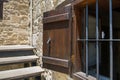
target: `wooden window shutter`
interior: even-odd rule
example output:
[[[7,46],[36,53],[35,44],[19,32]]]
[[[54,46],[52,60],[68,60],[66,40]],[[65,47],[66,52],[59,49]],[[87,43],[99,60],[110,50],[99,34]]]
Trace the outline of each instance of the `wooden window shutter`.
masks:
[[[70,67],[71,65],[70,56],[71,58],[71,45],[72,47],[71,43],[72,41],[71,36],[72,20],[72,12],[71,8],[72,9],[70,5],[65,7],[64,8],[52,10],[53,11],[46,12],[44,13],[43,22],[43,67],[49,69],[65,73],[70,73],[71,69]]]

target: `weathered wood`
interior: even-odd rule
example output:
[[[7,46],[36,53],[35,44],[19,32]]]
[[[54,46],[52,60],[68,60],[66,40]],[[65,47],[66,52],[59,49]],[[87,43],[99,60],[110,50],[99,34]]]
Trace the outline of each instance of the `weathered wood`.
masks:
[[[96,78],[89,75],[90,76],[86,77],[86,74],[82,72],[78,72],[74,74],[74,79],[77,80],[98,80]]]
[[[0,80],[11,80],[15,79],[18,80],[16,79],[26,78],[34,76],[38,76],[39,75],[43,72],[45,71],[38,66],[34,67],[24,68],[12,70],[2,71],[0,73]]]
[[[30,50],[34,49],[34,47],[27,45],[8,45],[6,46],[0,46],[0,51],[11,51],[24,50]]]
[[[81,61],[82,63],[81,59],[82,61],[81,56],[81,51],[82,53],[81,48],[81,43],[76,42],[79,37],[81,37],[81,33],[83,32],[82,27],[83,25],[80,24],[83,22],[81,22],[84,15],[81,15],[84,13],[78,8],[74,8],[73,13],[73,27],[74,25],[73,32],[73,45],[72,43],[73,46],[72,53],[74,53],[72,56],[72,60],[74,68],[74,70],[73,68],[74,72],[81,70],[82,68]]]
[[[0,58],[0,65],[11,64],[16,63],[20,63],[31,62],[35,61],[40,57],[38,57],[34,55],[30,56],[26,56],[14,57]]]
[[[69,68],[64,67],[55,65],[44,63],[43,62],[43,67],[48,69],[51,70],[63,73],[68,74],[70,74],[69,69]]]
[[[69,73],[70,71],[70,66],[71,68],[70,63],[71,63],[70,61],[72,52],[71,51],[71,46],[72,48],[71,44],[72,42],[71,33],[72,35],[71,31],[72,27],[71,21],[72,23],[72,18],[71,14],[72,14],[71,8],[72,10],[71,6],[66,6],[68,7],[65,7],[61,9],[57,9],[47,12],[44,13],[43,21],[44,20],[46,20],[46,22],[44,22],[43,27],[43,57],[44,55],[43,60],[43,67],[50,69],[55,70],[62,72]],[[51,42],[47,43],[49,39],[51,40],[49,41]],[[50,24],[47,24],[48,23]]]
[[[85,7],[87,3],[89,5],[96,3],[95,2],[97,1],[95,0],[87,0],[89,1],[83,0],[75,0],[73,3],[73,5],[81,7]]]
[[[47,17],[54,16],[54,15],[58,15],[66,13],[69,13],[71,9],[71,5],[69,6],[67,6],[60,9],[51,10],[51,11],[44,12],[43,17],[43,19]]]
[[[60,59],[56,58],[48,57],[43,56],[43,62],[49,64],[60,66],[68,68],[69,66],[69,61],[68,60]]]
[[[69,14],[67,13],[63,13],[65,14],[56,15],[48,17],[46,17],[43,19],[43,23],[47,23],[56,22],[60,21],[69,20]]]

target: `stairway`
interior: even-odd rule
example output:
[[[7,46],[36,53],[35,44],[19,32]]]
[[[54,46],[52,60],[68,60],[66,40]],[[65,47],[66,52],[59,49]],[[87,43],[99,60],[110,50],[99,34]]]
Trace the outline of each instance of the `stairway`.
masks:
[[[27,64],[31,63],[31,65],[37,61],[38,58],[39,60],[39,57],[34,54],[33,50],[34,48],[30,46],[26,45],[13,45],[11,46],[0,46],[0,66],[5,65],[7,66],[8,65],[22,63],[26,64],[27,62]],[[24,67],[26,68],[14,69],[10,70],[0,71],[0,80],[14,80],[23,79],[31,77],[40,76],[40,74],[44,72],[44,70],[39,66],[33,65],[35,66],[29,67],[31,66]]]

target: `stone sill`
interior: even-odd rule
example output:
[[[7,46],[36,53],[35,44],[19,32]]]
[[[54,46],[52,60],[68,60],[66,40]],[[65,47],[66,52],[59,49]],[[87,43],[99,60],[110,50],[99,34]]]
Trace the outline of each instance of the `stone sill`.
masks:
[[[74,79],[77,80],[98,80],[94,77],[89,75],[90,76],[86,77],[86,74],[82,72],[78,72],[74,74]]]

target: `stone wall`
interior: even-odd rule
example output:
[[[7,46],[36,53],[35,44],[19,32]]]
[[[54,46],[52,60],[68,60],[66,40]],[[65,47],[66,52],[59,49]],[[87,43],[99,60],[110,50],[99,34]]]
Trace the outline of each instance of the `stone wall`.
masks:
[[[42,53],[43,39],[43,23],[42,25],[43,12],[45,12],[53,9],[62,2],[65,0],[33,0],[33,13],[32,11],[33,15],[33,20],[32,18],[33,22],[32,20],[33,24],[32,22],[33,26],[33,47],[34,45],[37,49],[36,53],[40,56],[40,60],[39,62],[42,67],[42,61],[41,57],[43,52]],[[47,70],[45,70],[47,71],[43,74],[44,78],[43,80],[71,80],[69,76],[68,75],[53,71]]]
[[[0,46],[3,45],[19,45],[22,44],[20,45],[24,44],[22,45],[30,44],[30,28],[29,23],[30,25],[29,12],[29,2],[30,4],[29,0],[8,0],[8,2],[4,2],[3,7],[3,18],[4,19],[0,20]],[[18,68],[22,68],[24,64],[17,64],[19,65],[13,64],[15,65],[0,66],[0,71],[3,70],[13,69]]]
[[[43,12],[45,12],[53,9],[62,2],[65,0],[8,0],[8,2],[4,2],[3,9],[3,20],[0,20],[0,45],[18,45],[25,44],[23,45],[31,44],[31,40],[33,46],[36,47],[35,53],[39,56],[40,56],[40,60],[38,62],[41,67],[42,65],[42,61],[41,57],[42,57],[43,36],[43,23],[42,25]],[[46,71],[43,75],[43,76],[42,80],[71,80],[69,76],[65,74],[49,70],[46,69]],[[23,65],[21,63],[20,65],[16,65],[4,66],[0,67],[0,70],[11,69],[17,68],[19,67],[23,67]]]
[[[0,20],[0,45],[14,45],[25,44],[29,44],[29,40],[30,36],[29,31],[30,31],[29,24],[30,20],[29,22],[29,0],[8,0],[8,2],[4,2],[3,9],[3,20]]]

